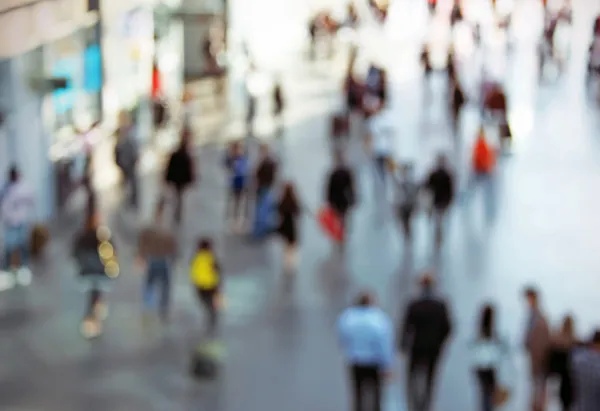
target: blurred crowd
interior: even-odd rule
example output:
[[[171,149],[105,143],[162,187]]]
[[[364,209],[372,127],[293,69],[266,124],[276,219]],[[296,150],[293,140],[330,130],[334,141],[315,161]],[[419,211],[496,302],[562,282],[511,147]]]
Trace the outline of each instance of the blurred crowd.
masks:
[[[250,157],[257,112],[258,98],[252,93],[251,78],[257,67],[250,63],[247,88],[246,135],[229,143],[224,151],[222,165],[228,184],[226,217],[230,231],[262,241],[274,235],[284,244],[284,275],[291,277],[297,272],[301,235],[298,224],[303,215],[314,217],[339,253],[344,253],[353,210],[360,199],[354,173],[347,160],[347,145],[358,138],[364,146],[366,155],[372,162],[373,182],[379,202],[391,202],[408,251],[414,242],[413,220],[421,211],[430,217],[433,249],[440,250],[444,244],[446,220],[457,198],[480,187],[488,188],[500,163],[499,158],[510,151],[512,137],[507,96],[503,84],[482,79],[480,95],[467,95],[459,73],[462,64],[450,46],[445,72],[448,93],[437,97],[448,100],[448,114],[457,139],[461,134],[461,112],[467,103],[479,107],[481,124],[471,151],[468,183],[464,193],[460,193],[452,160],[441,152],[423,180],[417,180],[413,163],[397,161],[394,154],[394,131],[389,122],[389,69],[373,62],[365,76],[357,74],[354,63],[361,50],[353,46],[341,91],[345,106],[331,117],[332,165],[325,177],[322,204],[315,212],[306,207],[293,182],[282,179],[280,162],[267,143],[260,143],[258,159]],[[382,411],[385,380],[392,375],[397,352],[407,358],[407,405],[411,411],[431,411],[438,366],[454,328],[450,303],[438,293],[434,272],[426,273],[419,279],[420,293],[407,306],[400,324],[395,328],[387,314],[377,306],[375,294],[362,291],[353,305],[340,315],[337,333],[350,371],[355,411]],[[546,388],[550,380],[560,380],[558,396],[564,411],[600,411],[600,329],[590,339],[575,335],[574,318],[568,316],[555,328],[544,315],[540,291],[532,286],[523,291],[529,314],[523,345],[530,359],[531,411],[545,411],[551,392]],[[189,211],[184,208],[186,194],[198,183],[202,167],[196,162],[190,110],[184,110],[180,144],[168,157],[152,222],[139,232],[135,270],[144,274],[143,297],[147,316],[157,311],[161,319],[168,322],[173,266],[181,254],[175,227]],[[87,339],[99,336],[108,311],[106,293],[121,270],[110,230],[103,224],[94,188],[86,179],[87,206],[84,225],[74,238],[72,253],[87,297],[80,331]],[[490,411],[509,403],[512,392],[509,367],[512,361],[510,343],[497,332],[495,306],[487,303],[481,310],[479,328],[474,332],[472,368],[481,392],[480,410]],[[0,194],[1,217],[5,232],[5,270],[24,286],[32,280],[29,265],[33,195],[15,167]],[[211,237],[198,238],[189,267],[190,286],[207,315],[207,340],[201,347],[223,348],[219,333],[221,309],[226,305],[222,267]],[[123,190],[127,195],[127,205],[135,210],[139,205],[138,166],[141,152],[133,135],[134,121],[124,113],[116,134],[114,160],[122,175]],[[335,52],[335,33],[342,27],[357,28],[362,20],[354,5],[349,5],[344,21],[336,21],[327,11],[317,13],[308,25],[312,59],[317,59],[319,46],[325,41],[328,54]],[[566,0],[558,11],[550,11],[544,2],[545,27],[540,43],[540,66],[553,63],[560,67],[569,56],[555,51],[556,26],[572,22],[571,2]],[[276,80],[272,96],[273,117],[280,137],[284,137],[286,101],[282,82]],[[590,78],[600,73],[600,17],[594,25],[588,65]],[[202,350],[194,358],[194,374],[214,373],[219,361]],[[376,21],[384,25],[390,5],[386,2],[370,0],[368,5]],[[432,63],[429,47],[422,47],[421,62],[425,81],[437,70]],[[461,3],[454,3],[447,17],[451,26],[465,20]],[[511,30],[511,13],[502,13],[493,21],[499,31]],[[486,195],[486,215],[491,222],[495,214],[494,198]],[[164,122],[165,106],[157,103],[154,114],[157,126]],[[479,23],[471,25],[474,42],[481,44]],[[440,14],[436,0],[428,0],[431,16]],[[367,132],[357,137],[353,126],[358,120]],[[166,203],[174,203],[173,217],[166,215]],[[497,129],[498,142],[489,136],[489,129]],[[184,104],[194,96],[185,95]],[[45,235],[37,229],[36,238]]]

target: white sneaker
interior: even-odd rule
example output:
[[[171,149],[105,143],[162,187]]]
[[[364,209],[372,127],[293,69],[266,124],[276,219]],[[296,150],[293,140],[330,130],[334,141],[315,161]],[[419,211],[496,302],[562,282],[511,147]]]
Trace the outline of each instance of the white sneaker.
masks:
[[[86,319],[81,323],[80,331],[83,337],[87,339],[90,339],[98,337],[102,331],[101,323],[99,321],[90,319]]]
[[[31,284],[32,280],[32,274],[31,270],[27,267],[20,267],[16,272],[16,282],[21,286],[28,286]]]
[[[15,276],[12,272],[6,271],[0,271],[0,292],[4,291],[9,290],[15,287],[17,283]]]

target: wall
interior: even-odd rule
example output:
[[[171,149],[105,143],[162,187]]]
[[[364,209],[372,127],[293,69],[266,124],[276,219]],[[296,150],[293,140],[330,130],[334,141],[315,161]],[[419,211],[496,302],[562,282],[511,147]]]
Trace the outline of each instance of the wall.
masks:
[[[17,56],[35,48],[40,45],[45,44],[69,35],[83,26],[93,25],[97,20],[97,14],[87,12],[87,0],[42,0],[0,15],[0,58]],[[0,4],[4,4],[5,0],[1,0]]]

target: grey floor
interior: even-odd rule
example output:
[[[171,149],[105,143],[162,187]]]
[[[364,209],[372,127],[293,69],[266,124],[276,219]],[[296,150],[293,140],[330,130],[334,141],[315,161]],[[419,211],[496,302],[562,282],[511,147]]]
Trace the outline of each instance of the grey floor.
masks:
[[[292,289],[286,289],[281,271],[281,252],[276,240],[258,245],[226,232],[224,212],[226,183],[221,168],[222,149],[212,145],[198,151],[201,181],[187,197],[185,221],[179,235],[185,256],[189,255],[197,237],[202,234],[214,236],[224,265],[228,306],[223,316],[223,332],[227,353],[219,380],[199,383],[188,376],[190,353],[202,335],[203,315],[189,288],[184,260],[177,266],[171,322],[165,327],[141,323],[141,277],[132,270],[135,236],[141,222],[150,212],[159,188],[152,176],[144,177],[144,201],[140,213],[120,210],[118,194],[104,193],[103,202],[107,224],[115,231],[124,269],[109,296],[111,310],[103,337],[85,342],[77,332],[83,300],[68,253],[71,222],[56,234],[46,259],[38,265],[34,282],[29,288],[6,291],[0,297],[0,406],[7,411],[145,410],[170,411],[316,410],[325,411],[348,409],[346,373],[336,342],[334,320],[358,289],[368,287],[377,292],[382,306],[396,319],[415,288],[416,275],[429,268],[437,273],[439,289],[451,302],[455,331],[441,365],[435,410],[476,410],[477,399],[469,367],[469,341],[473,337],[479,305],[488,300],[497,303],[502,331],[513,346],[513,368],[506,372],[515,392],[510,409],[525,409],[527,382],[519,341],[525,309],[520,293],[525,284],[537,284],[542,292],[543,305],[555,325],[567,311],[575,314],[578,329],[584,335],[600,322],[595,306],[598,300],[600,255],[597,251],[597,234],[600,230],[600,199],[595,188],[600,182],[600,143],[598,139],[598,106],[588,97],[583,75],[586,30],[577,34],[569,67],[560,79],[538,82],[532,42],[522,41],[515,49],[506,70],[516,142],[513,155],[502,159],[495,180],[496,220],[486,223],[479,192],[468,201],[461,199],[452,210],[447,241],[439,258],[434,259],[428,222],[424,215],[417,216],[417,236],[413,253],[406,253],[389,205],[374,200],[373,171],[356,134],[348,146],[348,156],[359,178],[359,204],[352,217],[349,251],[344,258],[337,256],[309,213],[302,218],[301,263]],[[467,152],[477,124],[477,108],[465,109],[462,136],[456,139],[450,134],[443,97],[443,75],[433,78],[431,98],[427,102],[422,81],[403,72],[391,75],[393,116],[398,125],[397,155],[415,160],[421,173],[430,165],[435,153],[444,149],[454,161],[462,189],[466,180]],[[333,94],[313,95],[332,82],[322,78],[291,83],[290,111],[294,112],[284,139],[272,145],[283,161],[283,177],[295,181],[306,206],[314,210],[320,205],[324,177],[330,165],[330,145],[327,137],[328,111],[337,101]],[[401,410],[404,360],[399,357],[395,379],[389,383],[389,410]],[[473,77],[471,61],[462,70],[467,80]]]

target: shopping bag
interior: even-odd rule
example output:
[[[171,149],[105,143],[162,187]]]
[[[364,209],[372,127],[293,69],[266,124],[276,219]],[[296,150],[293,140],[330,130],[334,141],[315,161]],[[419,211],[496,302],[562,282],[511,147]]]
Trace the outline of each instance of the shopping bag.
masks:
[[[272,192],[269,191],[260,195],[257,201],[255,215],[253,230],[253,237],[258,238],[263,237],[275,231],[276,225],[275,201]]]
[[[342,242],[344,237],[344,228],[341,220],[337,213],[331,207],[327,206],[323,206],[318,212],[318,220],[319,224],[325,233],[333,240],[338,242]]]

